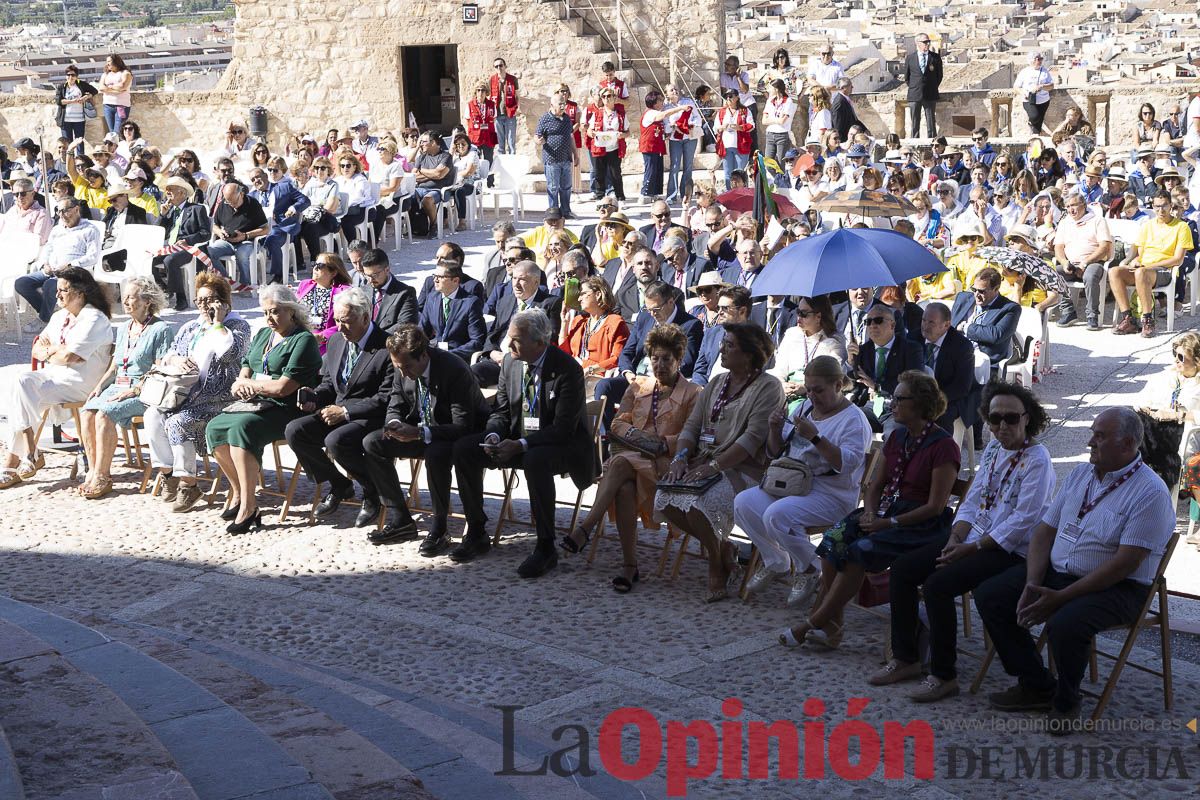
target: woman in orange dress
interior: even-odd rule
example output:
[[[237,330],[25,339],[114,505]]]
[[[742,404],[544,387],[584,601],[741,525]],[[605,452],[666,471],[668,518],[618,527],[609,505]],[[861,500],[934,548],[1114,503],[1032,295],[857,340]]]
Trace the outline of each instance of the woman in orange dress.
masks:
[[[583,369],[586,378],[603,377],[606,371],[615,367],[630,334],[628,325],[616,310],[616,300],[611,288],[603,278],[594,276],[581,281],[578,298],[581,313],[564,307],[562,324],[560,330],[559,348],[576,359]]]
[[[621,400],[620,409],[610,428],[611,455],[606,464],[596,491],[596,499],[591,509],[570,534],[562,538],[560,546],[569,553],[577,553],[585,547],[604,514],[611,511],[619,533],[623,558],[623,572],[612,580],[614,591],[627,594],[639,579],[636,549],[639,513],[647,527],[656,527],[654,504],[657,482],[674,456],[677,436],[684,426],[701,391],[700,387],[683,378],[679,371],[688,340],[678,325],[657,325],[648,334],[645,349],[650,358],[652,375],[634,377]],[[638,443],[641,448],[656,451],[654,456],[621,444],[620,440]]]

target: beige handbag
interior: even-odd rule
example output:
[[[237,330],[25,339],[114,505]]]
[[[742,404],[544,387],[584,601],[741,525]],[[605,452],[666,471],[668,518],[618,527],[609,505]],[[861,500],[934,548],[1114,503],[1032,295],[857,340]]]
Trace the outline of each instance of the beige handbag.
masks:
[[[155,367],[148,372],[142,382],[139,394],[139,400],[148,407],[154,407],[162,411],[175,411],[183,404],[193,388],[200,381],[198,372],[185,373],[164,367]]]

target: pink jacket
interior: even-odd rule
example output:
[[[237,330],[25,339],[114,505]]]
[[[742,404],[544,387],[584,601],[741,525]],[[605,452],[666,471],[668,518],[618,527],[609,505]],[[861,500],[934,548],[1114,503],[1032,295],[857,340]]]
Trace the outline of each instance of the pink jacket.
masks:
[[[313,334],[318,337],[320,353],[324,355],[327,341],[337,330],[333,320],[333,299],[341,292],[352,287],[348,285],[341,284],[332,286],[332,295],[330,305],[324,319],[319,321],[314,321]],[[297,298],[303,301],[316,284],[311,278],[300,281],[297,290]]]

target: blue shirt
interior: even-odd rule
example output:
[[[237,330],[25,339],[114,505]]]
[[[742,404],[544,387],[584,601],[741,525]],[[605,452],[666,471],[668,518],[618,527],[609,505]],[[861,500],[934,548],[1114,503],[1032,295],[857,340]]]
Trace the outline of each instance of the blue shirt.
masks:
[[[537,125],[535,135],[543,138],[543,162],[548,163],[571,163],[573,159],[574,139],[572,120],[564,113],[560,118],[548,112],[542,116]]]

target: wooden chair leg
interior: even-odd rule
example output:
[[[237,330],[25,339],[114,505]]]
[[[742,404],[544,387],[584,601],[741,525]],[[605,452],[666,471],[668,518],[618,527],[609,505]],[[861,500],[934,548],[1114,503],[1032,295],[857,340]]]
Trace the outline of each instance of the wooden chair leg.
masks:
[[[748,577],[754,573],[761,561],[760,553],[757,546],[752,545],[752,552],[745,572],[745,576],[739,589],[739,596],[745,602],[748,598],[746,587],[748,582]]]
[[[316,511],[322,497],[321,488],[322,484],[319,482],[315,482],[313,499],[309,514],[309,524],[315,524],[317,518],[316,515]]]
[[[134,449],[134,465],[141,468],[149,467],[149,458],[143,456],[142,447],[137,425],[141,418],[139,417],[132,421],[129,431],[132,437]]]
[[[432,509],[426,509],[420,506],[419,484],[419,480],[423,467],[423,459],[419,458],[409,459],[411,477],[407,494],[407,503],[410,511],[427,511]]]
[[[1089,674],[1090,682],[1096,683],[1098,679],[1098,662],[1096,646],[1094,638],[1090,646],[1089,659]]]
[[[293,470],[284,495],[283,500],[278,519],[279,524],[283,524],[286,520],[291,506],[302,468],[299,462]],[[276,461],[277,475],[278,477],[278,461]]]
[[[1173,685],[1171,657],[1170,627],[1167,600],[1167,591],[1165,583],[1160,583],[1159,590],[1159,600],[1160,617],[1159,621],[1162,668],[1162,676],[1164,699],[1164,710],[1171,711],[1173,704]]]
[[[986,648],[985,654],[975,678],[972,683],[970,689],[970,693],[977,694],[996,654],[995,646],[990,641]]]
[[[1098,720],[1108,703],[1126,664],[1137,637],[1143,626],[1140,620],[1129,628],[1124,644],[1115,661],[1111,672],[1091,716],[1092,721]],[[1095,659],[1095,648],[1093,640],[1092,658]]]
[[[666,536],[659,559],[656,575],[661,578],[665,570],[666,564],[671,551],[671,547],[676,537],[676,529],[668,522]]]
[[[506,521],[510,518],[511,512],[512,500],[511,495],[515,480],[516,470],[502,470],[505,487],[505,492],[500,512],[494,531],[492,539],[493,546],[499,546],[501,539],[501,530]]]
[[[678,578],[684,556],[686,555],[688,544],[691,537],[689,533],[684,531],[682,536],[679,550],[675,560],[672,572],[671,578],[672,582]]]
[[[121,439],[121,446],[125,455],[126,466],[130,467],[134,467],[134,461],[129,428],[120,427]]]
[[[965,638],[971,638],[973,627],[970,610],[971,608],[971,596],[970,592],[966,592],[961,597],[963,634]]]
[[[278,442],[273,442],[272,446],[275,470],[275,479],[278,491],[283,492],[287,491],[284,485],[283,469],[280,450]],[[297,464],[297,471],[300,467],[299,462]],[[264,479],[263,483],[264,489],[266,484]]]
[[[147,487],[150,483],[151,478],[154,473],[154,470],[149,460],[147,459],[144,464],[141,483],[139,488],[139,492],[144,494],[147,490]],[[157,481],[156,479],[154,490],[153,494],[157,494]]]
[[[80,414],[77,408],[71,407],[72,420],[75,426],[77,436],[80,442],[80,450],[76,455],[72,462],[71,472],[70,476],[72,480],[76,479],[78,475],[81,457],[84,452],[82,448],[83,428]]]

